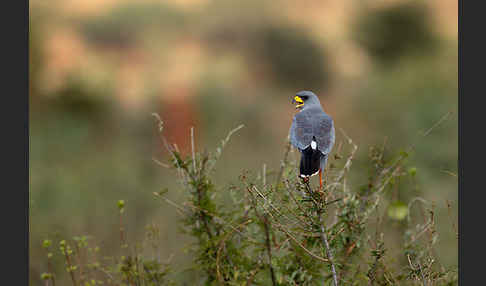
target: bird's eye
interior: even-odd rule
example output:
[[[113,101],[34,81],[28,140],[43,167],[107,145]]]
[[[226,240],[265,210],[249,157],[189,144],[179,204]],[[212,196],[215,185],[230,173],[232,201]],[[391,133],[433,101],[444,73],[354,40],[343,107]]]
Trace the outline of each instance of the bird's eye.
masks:
[[[302,100],[306,101],[308,98],[308,96],[299,96],[303,99]]]

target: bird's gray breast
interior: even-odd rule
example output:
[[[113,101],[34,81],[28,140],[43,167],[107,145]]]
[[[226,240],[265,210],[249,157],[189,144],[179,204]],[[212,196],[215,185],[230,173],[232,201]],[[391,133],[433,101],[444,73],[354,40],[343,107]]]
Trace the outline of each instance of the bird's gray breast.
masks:
[[[291,126],[290,135],[290,141],[295,147],[301,150],[306,149],[311,143],[314,136],[317,142],[317,148],[324,154],[328,154],[331,150],[333,146],[335,138],[333,122],[332,118],[319,108],[303,110],[295,115]]]

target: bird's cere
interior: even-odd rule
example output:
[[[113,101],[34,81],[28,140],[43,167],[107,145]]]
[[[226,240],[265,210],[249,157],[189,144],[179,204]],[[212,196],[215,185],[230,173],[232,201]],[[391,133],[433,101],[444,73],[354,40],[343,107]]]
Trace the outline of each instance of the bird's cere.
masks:
[[[292,102],[295,103],[297,103],[296,106],[297,109],[303,106],[304,104],[304,102],[302,98],[298,96],[295,96]]]

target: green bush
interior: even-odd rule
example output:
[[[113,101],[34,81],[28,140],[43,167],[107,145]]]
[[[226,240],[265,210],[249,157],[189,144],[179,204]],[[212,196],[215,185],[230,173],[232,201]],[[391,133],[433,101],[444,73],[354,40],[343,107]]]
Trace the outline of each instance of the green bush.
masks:
[[[444,269],[436,259],[433,249],[438,237],[435,227],[434,206],[422,198],[416,197],[407,202],[398,201],[394,195],[399,180],[413,180],[419,170],[408,166],[409,150],[400,152],[393,156],[385,155],[383,148],[371,148],[369,154],[370,177],[361,187],[347,185],[349,172],[358,148],[344,133],[344,141],[338,143],[326,173],[325,186],[321,189],[299,179],[296,172],[297,167],[290,155],[293,151],[289,142],[279,169],[268,173],[265,167],[258,173],[243,171],[237,184],[223,187],[214,184],[211,177],[216,164],[231,136],[244,126],[240,126],[229,133],[214,152],[196,152],[193,147],[192,153],[184,157],[162,136],[162,141],[170,156],[170,166],[177,174],[184,200],[176,203],[167,197],[167,189],[153,193],[154,197],[172,207],[180,215],[181,231],[193,239],[188,248],[193,258],[191,269],[204,278],[198,284],[211,285],[323,285],[457,285],[457,268]],[[47,271],[40,277],[53,285],[56,280],[52,257],[61,257],[73,285],[171,285],[184,278],[169,261],[162,262],[160,257],[156,257],[159,234],[157,226],[148,225],[146,240],[134,243],[127,241],[123,220],[126,215],[130,215],[129,206],[123,199],[117,202],[119,212],[119,242],[122,252],[120,257],[102,257],[94,239],[84,236],[57,242],[45,239],[43,246],[47,251]],[[402,235],[402,240],[387,244],[387,231],[382,227],[385,219],[395,220]],[[422,210],[423,216],[410,211],[416,205]],[[159,130],[163,133],[163,122],[159,120]],[[194,147],[194,137],[191,131],[191,142]],[[395,255],[389,251],[394,247]]]

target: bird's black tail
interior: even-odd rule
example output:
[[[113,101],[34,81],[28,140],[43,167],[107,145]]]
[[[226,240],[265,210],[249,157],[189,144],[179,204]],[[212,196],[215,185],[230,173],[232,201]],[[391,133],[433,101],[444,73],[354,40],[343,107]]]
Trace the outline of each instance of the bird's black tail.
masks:
[[[312,146],[309,146],[309,147],[301,151],[300,172],[300,176],[303,177],[308,177],[317,174],[320,168],[320,163],[322,154],[319,150],[315,149],[315,150],[310,147]]]

